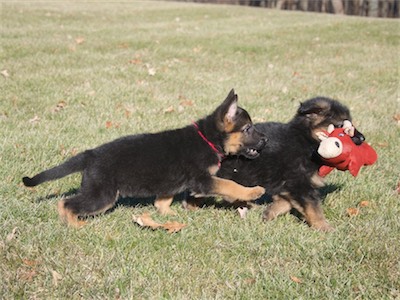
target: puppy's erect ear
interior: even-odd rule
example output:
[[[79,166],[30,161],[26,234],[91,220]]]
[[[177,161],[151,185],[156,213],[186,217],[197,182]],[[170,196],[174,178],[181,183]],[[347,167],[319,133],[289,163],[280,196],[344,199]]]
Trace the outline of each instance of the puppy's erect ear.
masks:
[[[225,120],[229,122],[233,122],[233,120],[237,112],[237,107],[238,109],[237,102],[237,101],[233,102],[232,102],[228,109],[227,113],[225,115]]]
[[[300,103],[300,106],[297,112],[298,114],[303,115],[319,115],[323,114],[331,109],[331,103],[329,100],[322,97],[318,97],[309,100],[303,103]]]
[[[315,105],[310,105],[312,106],[302,103],[300,103],[300,106],[298,110],[298,114],[302,115],[313,114],[318,114],[324,109],[320,107]]]
[[[234,120],[237,113],[238,107],[238,103],[237,105],[238,98],[234,91],[234,89],[232,89],[225,100],[223,102],[217,109],[218,124],[219,124],[220,129],[226,132],[228,132],[232,130],[234,126]]]

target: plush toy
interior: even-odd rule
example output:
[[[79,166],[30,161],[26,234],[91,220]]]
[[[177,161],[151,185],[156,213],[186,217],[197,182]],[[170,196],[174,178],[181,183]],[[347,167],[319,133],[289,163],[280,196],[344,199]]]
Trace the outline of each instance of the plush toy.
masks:
[[[349,170],[351,174],[356,177],[361,167],[365,165],[371,165],[377,161],[377,154],[373,148],[365,142],[357,146],[352,139],[354,135],[355,130],[350,121],[346,120],[342,128],[337,128],[335,129],[333,125],[330,125],[327,132],[322,132],[318,134],[321,141],[320,145],[317,151],[321,158],[323,165],[319,170],[319,175],[323,177],[330,173],[335,168],[342,171]]]

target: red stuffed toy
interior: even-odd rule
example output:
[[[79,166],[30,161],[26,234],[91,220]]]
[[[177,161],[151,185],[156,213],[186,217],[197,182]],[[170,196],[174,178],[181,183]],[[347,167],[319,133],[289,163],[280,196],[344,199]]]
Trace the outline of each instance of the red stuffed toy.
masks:
[[[375,163],[377,159],[377,154],[373,148],[365,142],[357,146],[350,137],[354,136],[354,128],[350,121],[346,120],[344,123],[343,128],[337,128],[335,129],[333,125],[330,125],[327,132],[322,132],[318,134],[321,141],[320,145],[317,151],[321,158],[324,165],[320,167],[319,172],[320,176],[324,177],[328,174],[335,168],[342,171],[349,170],[351,174],[356,177],[361,167],[365,165],[371,165]]]

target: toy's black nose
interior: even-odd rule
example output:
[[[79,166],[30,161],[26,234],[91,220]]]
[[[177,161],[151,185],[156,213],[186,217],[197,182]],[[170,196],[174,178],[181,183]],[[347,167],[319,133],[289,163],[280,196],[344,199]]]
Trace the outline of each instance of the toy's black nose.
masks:
[[[339,148],[340,148],[340,144],[337,142],[335,142],[336,147]]]
[[[363,134],[356,129],[355,128],[354,136],[351,138],[356,145],[361,145],[365,140],[365,138]]]

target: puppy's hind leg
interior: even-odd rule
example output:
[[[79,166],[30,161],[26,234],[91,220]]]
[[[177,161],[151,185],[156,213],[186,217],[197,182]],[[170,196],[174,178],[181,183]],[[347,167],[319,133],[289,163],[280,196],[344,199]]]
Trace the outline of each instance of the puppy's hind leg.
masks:
[[[119,196],[119,191],[113,194],[115,195],[106,195],[109,193],[83,194],[79,194],[70,198],[64,199],[58,202],[58,210],[61,220],[67,223],[67,225],[77,228],[83,227],[82,226],[87,223],[77,218],[83,216],[90,216],[99,214],[105,212],[113,207]]]
[[[280,215],[288,213],[292,208],[292,206],[290,202],[282,195],[274,195],[273,198],[273,202],[264,210],[263,215],[263,220],[266,221],[270,221],[274,219]]]
[[[176,214],[170,207],[171,204],[173,200],[173,196],[157,196],[157,197],[154,202],[154,205],[159,213],[162,215],[176,215]]]
[[[86,223],[87,222],[78,219],[79,215],[72,209],[70,207],[72,202],[80,201],[79,197],[81,196],[80,195],[66,199],[63,199],[59,201],[57,207],[59,215],[61,220],[67,224],[67,225],[72,227],[79,228],[85,225]]]
[[[329,224],[325,218],[321,205],[322,204],[318,201],[309,200],[305,202],[304,207],[304,216],[307,222],[311,227],[320,231],[328,232],[334,230],[334,228]]]

